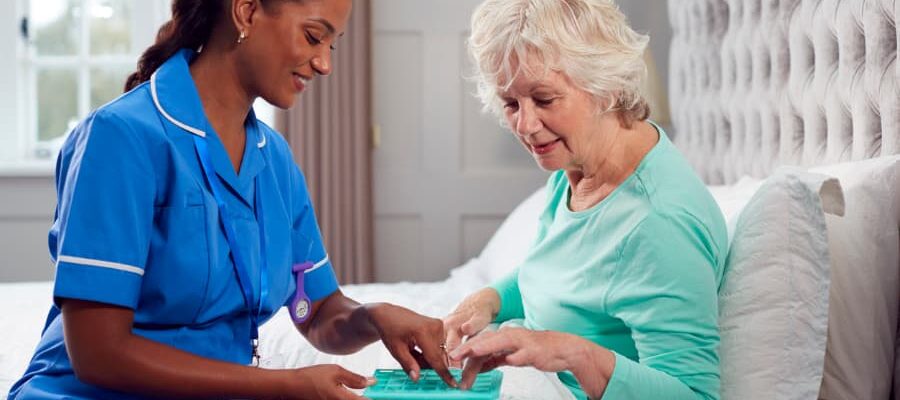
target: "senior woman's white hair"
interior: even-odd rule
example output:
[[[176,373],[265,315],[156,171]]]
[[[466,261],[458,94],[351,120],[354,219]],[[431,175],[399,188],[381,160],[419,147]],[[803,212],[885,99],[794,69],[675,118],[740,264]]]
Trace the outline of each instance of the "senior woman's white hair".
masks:
[[[626,18],[611,0],[486,0],[476,8],[471,20],[471,32],[468,47],[476,68],[474,79],[485,110],[503,117],[503,102],[498,95],[498,90],[506,90],[518,74],[523,72],[533,74],[556,70],[568,76],[576,86],[592,94],[598,102],[600,112],[614,110],[621,113],[623,123],[628,126],[649,116],[649,107],[641,93],[641,86],[647,74],[643,56],[649,37],[636,33],[628,24]],[[528,66],[543,65],[544,71],[533,71]]]

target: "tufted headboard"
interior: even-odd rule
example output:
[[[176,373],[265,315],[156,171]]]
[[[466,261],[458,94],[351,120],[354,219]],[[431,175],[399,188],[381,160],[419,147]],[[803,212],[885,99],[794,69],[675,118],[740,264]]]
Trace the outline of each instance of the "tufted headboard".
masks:
[[[900,66],[897,62],[899,35],[896,24],[900,10],[900,0],[668,0],[673,36],[670,51],[670,95],[675,141],[708,184],[730,183],[745,175],[765,177],[778,165],[820,165],[900,153]]]

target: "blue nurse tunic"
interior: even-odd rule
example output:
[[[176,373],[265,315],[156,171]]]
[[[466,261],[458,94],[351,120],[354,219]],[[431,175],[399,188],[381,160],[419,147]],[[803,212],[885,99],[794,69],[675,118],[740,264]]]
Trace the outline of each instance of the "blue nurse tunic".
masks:
[[[233,253],[245,257],[254,305],[259,303],[261,279],[267,279],[268,293],[261,302],[260,324],[272,316],[280,307],[289,303],[297,287],[291,269],[294,263],[311,262],[317,266],[306,272],[304,287],[312,302],[333,294],[338,285],[321,238],[304,178],[283,138],[250,113],[245,123],[247,141],[240,172],[236,173],[224,147],[207,120],[188,67],[195,53],[184,49],[167,60],[148,81],[94,112],[73,131],[60,152],[56,173],[58,204],[49,236],[49,251],[56,265],[54,298],[40,342],[24,376],[11,388],[10,399],[57,398],[91,399],[104,398],[139,398],[89,385],[76,379],[66,351],[58,298],[79,299],[134,309],[133,333],[203,357],[242,364],[251,362],[250,317],[235,270],[231,250],[220,222],[219,209],[202,171],[192,137],[201,135],[208,144],[211,164],[225,189],[221,196],[242,251]],[[266,253],[260,256],[260,234],[264,235]],[[265,277],[260,274],[261,258],[266,259]]]

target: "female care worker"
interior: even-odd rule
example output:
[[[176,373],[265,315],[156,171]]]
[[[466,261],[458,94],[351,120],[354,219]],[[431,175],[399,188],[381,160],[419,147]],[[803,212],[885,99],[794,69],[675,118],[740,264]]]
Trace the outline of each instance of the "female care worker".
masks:
[[[138,71],[129,78],[124,95],[94,112],[72,132],[60,154],[56,171],[58,203],[48,245],[57,267],[52,307],[40,342],[25,375],[11,388],[10,399],[58,398],[79,399],[142,398],[218,398],[349,399],[360,398],[347,388],[363,388],[373,381],[337,367],[324,365],[290,370],[255,369],[258,326],[287,304],[300,332],[322,351],[350,354],[379,338],[414,379],[425,366],[435,367],[448,384],[455,385],[445,363],[442,322],[390,304],[359,304],[341,294],[322,242],[303,176],[282,137],[255,117],[250,106],[258,96],[281,108],[289,108],[312,78],[332,71],[330,52],[349,19],[351,0],[173,0],[173,19],[161,28],[157,42],[141,56]]]

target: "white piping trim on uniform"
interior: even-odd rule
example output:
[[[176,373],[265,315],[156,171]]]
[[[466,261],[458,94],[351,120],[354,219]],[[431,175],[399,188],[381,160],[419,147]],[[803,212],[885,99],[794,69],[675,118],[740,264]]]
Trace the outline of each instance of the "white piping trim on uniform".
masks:
[[[313,267],[305,271],[305,273],[309,273],[323,266],[329,262],[329,256],[326,254],[325,258],[316,263],[315,263]]]
[[[267,141],[265,133],[262,133],[261,136],[261,141],[257,143],[257,147],[260,148],[264,147],[266,145]]]
[[[74,264],[97,267],[106,268],[128,272],[143,276],[144,271],[140,268],[124,264],[100,260],[69,256],[62,255],[58,257],[58,262],[66,262]]]
[[[150,80],[151,92],[154,103],[158,110],[164,117],[177,126],[189,132],[204,138],[206,135],[204,131],[194,128],[175,119],[164,110],[159,101],[157,93],[156,82],[156,77],[157,73],[155,71],[151,76]]]

